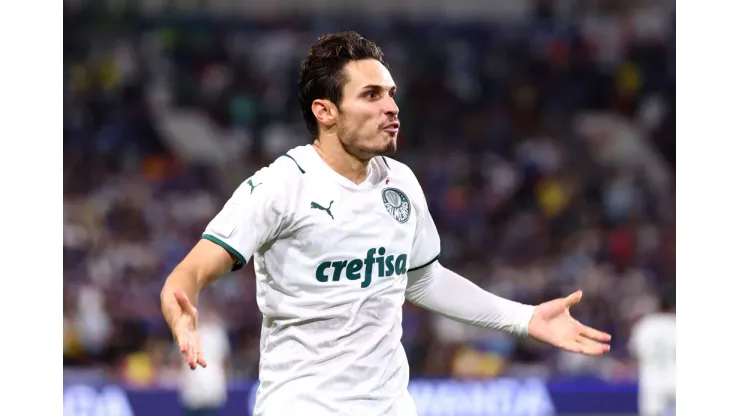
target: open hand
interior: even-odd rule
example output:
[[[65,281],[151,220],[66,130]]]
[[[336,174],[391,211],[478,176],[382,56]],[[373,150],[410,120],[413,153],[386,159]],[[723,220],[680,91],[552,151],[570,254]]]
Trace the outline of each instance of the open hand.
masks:
[[[579,290],[564,298],[555,299],[541,304],[536,307],[532,318],[529,324],[529,335],[536,339],[567,351],[589,355],[599,356],[609,351],[610,347],[608,343],[611,339],[610,335],[587,326],[574,319],[569,312],[570,307],[579,302],[583,293]]]
[[[181,315],[174,320],[172,326],[172,330],[174,338],[187,362],[191,370],[195,370],[198,365],[205,368],[207,364],[202,353],[199,336],[197,329],[198,319],[196,309],[183,291],[176,291],[174,295],[182,311]]]

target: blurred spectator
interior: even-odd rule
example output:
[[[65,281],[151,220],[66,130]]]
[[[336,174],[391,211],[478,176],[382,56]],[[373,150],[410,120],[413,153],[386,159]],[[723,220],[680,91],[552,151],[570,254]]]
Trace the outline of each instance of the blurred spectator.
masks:
[[[662,296],[660,309],[640,319],[634,327],[630,341],[630,350],[638,361],[639,369],[639,387],[638,402],[641,415],[656,415],[675,414],[676,394],[676,330],[675,297],[669,293]]]

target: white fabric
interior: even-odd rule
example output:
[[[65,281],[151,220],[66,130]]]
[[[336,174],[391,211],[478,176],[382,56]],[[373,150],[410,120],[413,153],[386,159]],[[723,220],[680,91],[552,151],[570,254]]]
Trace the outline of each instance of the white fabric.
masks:
[[[630,350],[637,359],[639,370],[639,400],[640,414],[655,414],[672,405],[675,400],[676,380],[676,319],[675,314],[667,313],[655,313],[642,318],[633,328],[629,344]]]
[[[258,416],[292,414],[299,408],[303,414],[337,414],[388,415],[413,413],[402,409],[408,408],[408,362],[401,341],[401,321],[408,270],[428,264],[439,256],[440,241],[419,183],[408,167],[390,158],[377,157],[371,162],[368,179],[359,186],[332,170],[310,145],[293,148],[288,153],[293,159],[281,157],[242,184],[206,229],[204,237],[228,247],[246,262],[253,255],[257,280],[257,303],[263,315],[261,346],[260,379],[254,414]]]
[[[413,303],[460,322],[494,330],[500,330],[514,335],[523,336],[528,335],[528,326],[533,314],[535,307],[511,301],[489,293],[463,277],[435,262],[428,266],[408,273],[408,287],[406,291],[406,298]]]

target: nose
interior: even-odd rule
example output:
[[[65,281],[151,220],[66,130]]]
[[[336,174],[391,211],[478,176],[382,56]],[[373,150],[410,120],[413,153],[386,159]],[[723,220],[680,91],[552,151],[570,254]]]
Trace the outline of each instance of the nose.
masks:
[[[400,111],[393,97],[389,96],[387,96],[387,97],[384,104],[384,114],[390,117],[397,117]]]

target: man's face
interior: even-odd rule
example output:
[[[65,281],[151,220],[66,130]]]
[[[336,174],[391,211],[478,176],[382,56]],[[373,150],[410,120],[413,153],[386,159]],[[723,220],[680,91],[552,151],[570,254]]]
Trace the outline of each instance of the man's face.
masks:
[[[396,88],[395,84],[387,68],[374,59],[349,62],[345,67],[345,73],[347,80],[342,92],[342,98],[337,121],[337,128],[339,140],[348,152],[360,158],[368,158],[380,155],[390,155],[396,152],[398,131],[400,127],[398,119],[399,110],[394,99]]]

